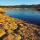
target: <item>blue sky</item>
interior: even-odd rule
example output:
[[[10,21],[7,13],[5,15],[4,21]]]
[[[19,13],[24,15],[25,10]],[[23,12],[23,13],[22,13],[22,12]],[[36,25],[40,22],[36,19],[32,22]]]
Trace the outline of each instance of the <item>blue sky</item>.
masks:
[[[0,5],[18,5],[21,4],[19,5],[24,4],[40,4],[40,0],[0,0]]]

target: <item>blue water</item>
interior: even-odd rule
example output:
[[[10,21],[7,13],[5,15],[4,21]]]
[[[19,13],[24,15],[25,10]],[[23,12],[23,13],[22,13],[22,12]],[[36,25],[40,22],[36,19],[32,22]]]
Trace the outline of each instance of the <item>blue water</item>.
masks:
[[[36,11],[31,9],[24,9],[20,8],[18,9],[8,10],[6,14],[7,15],[11,16],[12,17],[21,19],[27,21],[27,22],[36,24],[40,25],[40,11]]]

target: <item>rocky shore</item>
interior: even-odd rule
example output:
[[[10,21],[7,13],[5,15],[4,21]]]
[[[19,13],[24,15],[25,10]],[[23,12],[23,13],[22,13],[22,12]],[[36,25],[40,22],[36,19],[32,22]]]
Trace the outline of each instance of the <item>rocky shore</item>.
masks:
[[[40,40],[40,26],[32,24],[29,23],[22,20],[21,20],[14,18],[10,17],[0,13],[0,40]]]

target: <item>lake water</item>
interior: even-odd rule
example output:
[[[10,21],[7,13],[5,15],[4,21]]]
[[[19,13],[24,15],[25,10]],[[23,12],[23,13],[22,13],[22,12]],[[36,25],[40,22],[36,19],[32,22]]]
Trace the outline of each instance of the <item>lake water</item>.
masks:
[[[36,24],[40,25],[40,11],[36,11],[32,9],[30,9],[24,8],[26,9],[19,8],[15,8],[17,9],[12,9],[11,11],[11,9],[6,12],[6,15],[8,15],[12,17],[21,19],[27,21],[27,22]]]

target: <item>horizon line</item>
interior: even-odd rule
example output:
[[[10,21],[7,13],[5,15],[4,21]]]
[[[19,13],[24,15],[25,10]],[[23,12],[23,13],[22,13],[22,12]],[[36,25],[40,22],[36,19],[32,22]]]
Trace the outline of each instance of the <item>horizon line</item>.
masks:
[[[40,3],[36,4],[13,4],[15,5],[9,4],[0,4],[0,6],[10,6],[21,5],[40,5]]]

